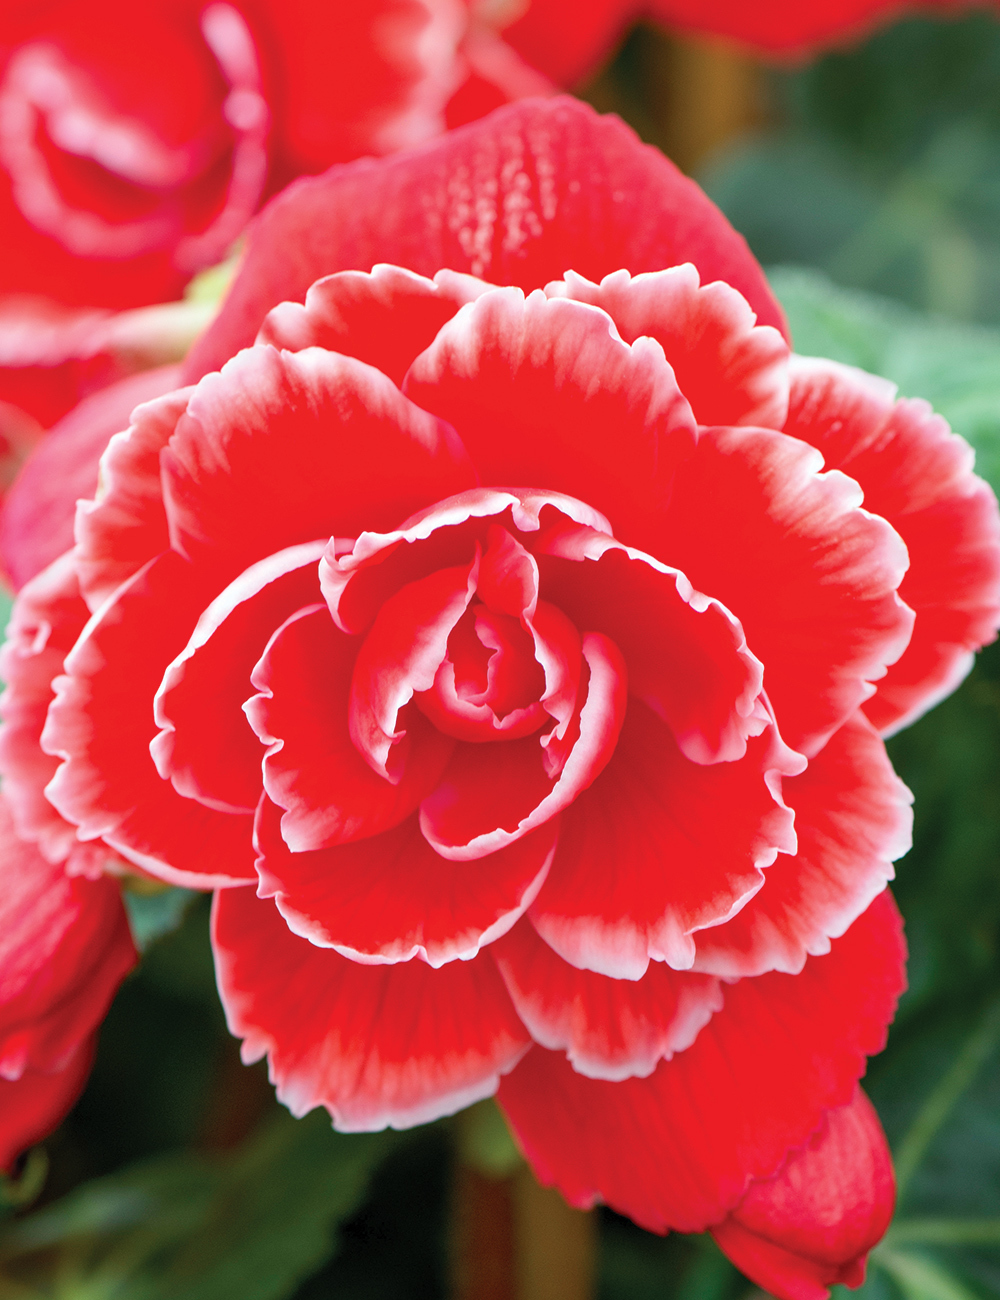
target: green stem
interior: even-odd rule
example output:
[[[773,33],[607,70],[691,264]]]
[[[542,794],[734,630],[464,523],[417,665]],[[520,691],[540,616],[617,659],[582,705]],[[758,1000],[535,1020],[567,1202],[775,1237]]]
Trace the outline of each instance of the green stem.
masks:
[[[971,1083],[1000,1040],[1000,1000],[990,1005],[982,1022],[970,1036],[953,1064],[929,1095],[895,1154],[898,1201],[902,1202],[912,1177],[920,1165],[931,1143],[957,1101]]]

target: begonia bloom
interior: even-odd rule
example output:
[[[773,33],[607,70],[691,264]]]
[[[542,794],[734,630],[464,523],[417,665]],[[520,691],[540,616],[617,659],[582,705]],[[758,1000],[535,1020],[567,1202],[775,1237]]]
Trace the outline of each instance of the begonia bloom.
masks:
[[[347,1132],[429,1121],[496,1092],[536,1172],[578,1206],[602,1200],[655,1231],[713,1229],[743,1268],[787,1300],[804,1300],[835,1279],[855,1282],[891,1211],[892,1189],[856,1088],[868,1055],[881,1049],[904,979],[901,922],[885,885],[909,842],[910,802],[875,728],[902,724],[950,688],[1000,620],[1000,517],[965,448],[922,404],[902,402],[858,371],[791,360],[780,312],[746,247],[693,184],[621,126],[570,100],[520,104],[409,156],[348,166],[294,186],[257,221],[234,292],[184,370],[190,385],[141,405],[102,456],[98,495],[78,508],[74,546],[22,588],[14,627],[49,626],[8,691],[0,758],[20,834],[42,845],[110,850],[164,882],[214,890],[213,938],[220,995],[247,1062],[267,1056],[279,1097],[298,1115],[322,1104]],[[823,1182],[797,1213],[786,1188],[816,1169]],[[9,567],[33,543],[29,525],[6,533]]]

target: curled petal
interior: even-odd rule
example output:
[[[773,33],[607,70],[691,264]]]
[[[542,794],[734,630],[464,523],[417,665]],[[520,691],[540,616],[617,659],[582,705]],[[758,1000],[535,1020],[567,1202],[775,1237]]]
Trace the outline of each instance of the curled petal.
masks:
[[[895,400],[895,387],[855,369],[824,360],[793,358],[792,398],[786,431],[818,447],[830,467],[845,470],[863,489],[866,508],[886,518],[908,547],[910,566],[900,584],[899,595],[917,613],[913,635],[903,655],[890,666],[864,710],[884,735],[903,728],[953,690],[971,668],[973,652],[994,639],[1000,619],[1000,513],[992,488],[973,473],[974,453],[923,400]]]
[[[0,1169],[12,1174],[18,1158],[24,1151],[50,1134],[60,1124],[77,1100],[89,1076],[95,1053],[95,1043],[93,1037],[80,1046],[62,1069],[49,1072],[27,1070],[15,1080],[0,1078]]]
[[[697,932],[695,968],[729,978],[758,975],[769,970],[799,973],[808,957],[828,953],[831,939],[841,936],[894,876],[892,862],[910,849],[913,796],[894,773],[883,744],[861,712],[838,729],[804,772],[783,781],[783,796],[794,813],[798,847],[794,857],[780,856],[768,871],[764,885],[729,922]]]
[[[857,1288],[864,1281],[867,1252],[885,1235],[892,1217],[895,1198],[895,1183],[890,1153],[877,1114],[860,1087],[851,1102],[826,1112],[820,1128],[802,1149],[793,1151],[773,1178],[752,1181],[743,1200],[711,1233],[722,1250],[747,1276],[779,1300],[828,1300],[830,1287],[839,1284]]]
[[[739,620],[751,649],[765,666],[765,686],[784,738],[793,748],[811,756],[874,690],[873,684],[904,651],[912,631],[914,614],[896,595],[907,566],[906,546],[889,524],[861,509],[862,493],[857,484],[837,470],[821,473],[822,459],[812,447],[787,435],[764,430],[717,428],[703,431],[694,456],[679,469],[676,489],[652,553],[683,570],[695,587],[723,602]]]
[[[264,796],[258,811],[255,834],[258,850],[259,898],[274,897],[279,911],[293,932],[322,947],[329,947],[354,960],[376,964],[408,961],[417,956],[435,968],[455,959],[468,960],[512,927],[537,895],[550,866],[557,833],[556,820],[476,864],[474,869],[436,855],[420,833],[415,816],[386,832],[329,849],[291,853],[280,834],[280,810]]]
[[[599,1199],[652,1231],[698,1232],[723,1220],[745,1197],[752,1180],[772,1178],[791,1150],[802,1147],[821,1126],[825,1111],[850,1103],[867,1055],[881,1050],[905,977],[901,922],[891,898],[885,892],[824,957],[810,958],[800,975],[768,974],[724,989],[724,1003],[688,1049],[659,1064],[649,1078],[610,1082],[582,1077],[563,1056],[536,1047],[501,1084],[498,1098],[540,1182],[557,1185],[570,1204],[585,1208]]]
[[[219,570],[225,582],[269,553],[323,536],[354,537],[365,527],[390,528],[416,509],[473,485],[477,479],[464,449],[450,428],[410,403],[387,377],[364,363],[314,347],[294,354],[259,345],[241,353],[197,386],[162,456],[163,488],[172,546],[182,554]]]
[[[632,698],[613,760],[597,782],[563,814],[559,848],[548,879],[529,915],[545,941],[571,965],[619,979],[642,979],[652,958],[681,970],[690,968],[695,959],[694,931],[729,918],[761,888],[765,873],[779,854],[795,852],[793,816],[780,797],[780,775],[801,770],[803,764],[780,744],[771,725],[765,735],[751,741],[743,761],[705,766],[690,762],[678,749],[668,729],[640,702]]]
[[[703,1027],[724,1002],[719,982],[715,977],[674,971],[662,963],[652,964],[639,982],[616,979],[571,967],[541,940],[530,924],[521,923],[491,949],[518,1012],[535,1042],[550,1050],[564,1050],[575,1071],[587,1077],[610,1080],[650,1076],[658,1062],[690,1047]]]
[[[420,826],[429,843],[441,855],[458,861],[481,858],[516,841],[569,806],[598,776],[611,758],[625,714],[628,679],[623,659],[611,640],[599,634],[585,634],[582,640],[582,655],[589,669],[586,698],[578,715],[578,735],[570,733],[558,756],[535,737],[488,746],[460,746],[445,771],[438,786],[420,805]]]
[[[370,272],[343,271],[319,280],[309,287],[304,304],[284,301],[268,313],[255,341],[296,352],[314,346],[355,358],[377,368],[399,386],[416,356],[430,345],[441,326],[462,307],[492,286],[474,277],[440,269],[431,280],[395,265],[375,265]]]
[[[161,778],[171,781],[178,793],[224,812],[253,813],[260,797],[263,752],[244,715],[243,706],[252,687],[251,674],[273,632],[287,617],[319,596],[317,564],[327,545],[325,540],[290,548],[266,558],[240,575],[203,612],[183,652],[168,665],[153,701],[155,722],[161,729],[149,748]]]
[[[597,285],[572,272],[545,287],[546,296],[566,297],[596,306],[608,312],[625,342],[631,344],[640,336],[650,336],[660,343],[699,424],[783,427],[788,409],[788,346],[780,332],[771,325],[756,326],[756,315],[740,293],[721,280],[700,287],[698,269],[690,263],[632,277],[627,270],[614,271]]]
[[[413,362],[403,389],[419,405],[441,417],[457,430],[474,461],[482,483],[527,484],[559,491],[591,503],[608,517],[615,533],[640,546],[652,536],[652,521],[669,499],[675,468],[692,451],[697,437],[693,417],[658,343],[644,337],[630,347],[621,340],[610,317],[602,310],[562,299],[548,299],[540,291],[525,298],[518,289],[493,289],[465,307],[441,329],[432,345]]]
[[[81,840],[102,839],[126,858],[166,883],[196,888],[220,887],[253,879],[252,816],[226,815],[180,795],[157,772],[148,748],[157,731],[151,704],[167,663],[181,650],[206,598],[190,565],[174,552],[168,550],[140,570],[91,619],[53,684],[55,692],[41,740],[44,751],[63,760],[45,792],[60,813],[77,826]]]
[[[484,957],[468,962],[454,961],[436,970],[421,960],[377,967],[352,961],[327,948],[318,948],[290,931],[271,901],[257,899],[250,889],[220,891],[213,908],[213,944],[219,988],[231,1032],[243,1039],[243,1059],[248,1063],[266,1055],[279,1098],[299,1117],[320,1104],[328,1109],[341,1131],[369,1131],[387,1127],[404,1128],[449,1114],[495,1092],[499,1078],[519,1061],[529,1042],[493,963]]]
[[[268,797],[282,809],[281,834],[293,853],[323,849],[388,830],[406,819],[436,784],[451,754],[455,742],[441,735],[413,707],[405,712],[406,760],[396,784],[376,774],[354,746],[347,723],[352,676],[360,640],[346,635],[336,627],[324,605],[313,605],[296,612],[275,632],[251,678],[259,693],[246,702],[246,715],[259,739],[268,747],[263,764],[263,785]]]

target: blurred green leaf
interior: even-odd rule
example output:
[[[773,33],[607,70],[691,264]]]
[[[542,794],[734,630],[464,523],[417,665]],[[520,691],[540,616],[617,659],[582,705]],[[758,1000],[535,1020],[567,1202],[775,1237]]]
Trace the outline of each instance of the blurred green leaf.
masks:
[[[144,952],[154,941],[176,930],[181,924],[188,908],[198,895],[193,891],[175,887],[150,890],[136,888],[127,883],[122,893],[134,941],[140,952]]]
[[[819,271],[779,266],[768,274],[787,315],[796,351],[804,355],[824,356],[885,376],[897,384],[903,396],[926,398],[976,449],[978,471],[1000,489],[1000,330],[958,323],[943,317],[921,313],[876,295],[840,288]]]
[[[61,1200],[0,1231],[0,1295],[7,1284],[48,1300],[241,1300],[280,1300],[329,1255],[337,1224],[352,1213],[363,1196],[371,1173],[402,1136],[394,1133],[344,1136],[333,1132],[325,1112],[316,1112],[300,1122],[282,1114],[230,1156],[213,1158],[186,1153],[162,1157],[84,1185]]]
[[[879,1266],[887,1271],[899,1287],[906,1300],[978,1300],[976,1293],[970,1290],[934,1261],[922,1255],[884,1248],[880,1248],[876,1257]]]

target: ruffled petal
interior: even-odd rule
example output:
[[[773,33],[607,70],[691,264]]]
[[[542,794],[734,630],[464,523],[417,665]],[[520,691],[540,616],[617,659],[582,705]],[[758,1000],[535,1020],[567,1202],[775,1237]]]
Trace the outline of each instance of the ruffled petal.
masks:
[[[206,599],[189,564],[170,550],[153,561],[121,588],[90,622],[65,662],[65,674],[54,680],[55,695],[40,742],[45,751],[63,760],[45,792],[59,812],[77,826],[80,839],[102,838],[127,859],[167,883],[206,889],[253,880],[252,816],[227,815],[180,796],[170,783],[159,778],[148,748],[157,731],[151,704],[167,662],[182,649]]]
[[[755,314],[741,294],[720,280],[700,287],[697,267],[690,263],[632,277],[627,270],[617,270],[596,285],[573,272],[545,287],[546,296],[571,298],[601,308],[611,316],[623,340],[631,345],[640,336],[650,336],[660,343],[699,425],[783,426],[789,407],[788,346],[780,332],[771,326],[757,326]]]
[[[114,433],[100,457],[100,480],[91,500],[78,501],[75,526],[77,570],[82,591],[92,612],[147,562],[170,545],[162,494],[160,457],[189,401],[192,389],[184,387],[133,409],[124,432]]]
[[[43,793],[58,768],[58,760],[41,749],[40,739],[53,694],[52,681],[62,671],[64,660],[87,622],[88,610],[81,596],[72,553],[66,553],[26,584],[17,598],[0,656],[0,679],[7,684],[0,702],[3,725],[0,729],[0,768],[4,794],[20,837],[35,843],[50,862],[64,862],[77,842],[75,827],[63,819]]]
[[[728,918],[759,889],[777,854],[796,851],[792,815],[780,799],[780,774],[802,769],[775,737],[773,728],[750,743],[744,760],[703,767],[685,758],[662,722],[641,702],[632,698],[614,758],[598,782],[563,814],[559,846],[550,875],[529,915],[545,941],[571,965],[619,979],[637,980],[644,976],[651,958],[681,970],[690,968],[696,955],[693,931]]]
[[[696,588],[722,601],[741,622],[748,644],[765,667],[764,684],[784,740],[810,757],[874,690],[872,685],[906,649],[914,616],[896,594],[907,565],[906,547],[887,522],[859,509],[863,495],[855,482],[836,471],[821,474],[822,460],[815,450],[797,439],[765,430],[704,429],[694,456],[679,469],[675,491],[652,553],[683,570]]]
[[[860,712],[835,733],[803,773],[783,782],[783,796],[795,815],[798,850],[794,857],[779,857],[766,874],[764,887],[728,923],[697,932],[695,968],[727,977],[754,976],[770,970],[798,973],[808,957],[828,953],[831,939],[841,936],[894,876],[892,862],[910,849],[913,796],[892,770],[884,745]]]
[[[537,1176],[546,1185],[555,1184],[570,1203],[583,1208],[601,1200],[649,1230],[696,1232],[721,1221],[745,1196],[750,1180],[771,1178],[790,1150],[802,1146],[822,1123],[824,1111],[850,1102],[867,1055],[881,1050],[905,978],[901,921],[889,894],[882,894],[825,956],[810,959],[800,975],[771,974],[724,989],[725,1002],[687,1050],[660,1064],[650,1078],[608,1082],[583,1078],[562,1055],[535,1048],[501,1084],[498,1098]]]
[[[884,734],[903,728],[952,691],[971,668],[973,652],[994,639],[1000,620],[1000,513],[992,488],[973,473],[973,449],[921,400],[894,401],[895,387],[855,369],[824,360],[794,358],[792,400],[785,431],[818,447],[829,466],[850,474],[863,488],[866,508],[886,518],[909,548],[910,566],[899,587],[899,595],[916,613],[914,632],[905,652],[889,669],[864,711]]]
[[[380,162],[364,161],[303,180],[273,202],[251,227],[242,268],[215,322],[193,348],[184,366],[188,381],[220,367],[237,350],[250,344],[268,311],[282,300],[303,300],[310,285],[323,275],[390,262],[429,277],[443,267],[531,291],[561,277],[570,266],[594,281],[624,266],[637,273],[693,261],[705,282],[723,280],[745,296],[761,323],[785,328],[782,313],[748,247],[701,190],[658,151],[645,147],[617,117],[601,117],[580,101],[563,97],[519,103],[423,148]]]
[[[568,965],[539,937],[530,924],[522,923],[490,948],[518,1012],[535,1042],[550,1050],[564,1050],[575,1071],[590,1078],[614,1080],[651,1075],[658,1062],[688,1048],[723,1001],[720,983],[715,977],[674,971],[661,962],[650,966],[641,981],[613,979]]]
[[[329,850],[290,853],[280,834],[280,810],[265,797],[258,811],[255,834],[258,850],[259,898],[275,897],[277,908],[295,934],[356,960],[373,963],[394,963],[419,957],[435,968],[455,959],[467,960],[513,926],[537,895],[551,864],[558,826],[556,820],[472,867],[443,858],[429,847],[413,817],[390,831]]]
[[[0,798],[0,964],[4,976],[0,990],[0,1078],[15,1080],[25,1072],[64,1070],[103,1018],[120,983],[136,962],[136,955],[117,883],[109,878],[95,880],[67,876],[64,865],[47,863],[35,847],[17,837],[6,799]]]
[[[451,429],[409,402],[388,378],[364,363],[315,348],[292,354],[254,346],[197,385],[161,459],[171,544],[183,555],[217,568],[226,581],[269,553],[323,536],[354,537],[364,528],[390,529],[418,508],[472,486],[476,480],[467,455]]]
[[[380,370],[399,386],[416,356],[431,344],[440,327],[466,303],[472,301],[493,286],[474,277],[440,269],[432,280],[395,266],[384,264],[373,267],[371,272],[345,271],[323,278],[308,288],[304,304],[285,302],[269,311],[255,341],[296,352],[314,345],[355,358]]]
[[[334,624],[325,605],[305,607],[290,618],[275,632],[251,678],[259,693],[246,703],[246,714],[256,734],[268,748],[263,762],[263,786],[269,798],[284,810],[280,833],[293,853],[328,848],[362,837],[380,834],[406,819],[438,782],[455,743],[442,735],[412,706],[405,714],[407,741],[404,769],[395,783],[375,773],[353,744],[347,724],[352,675],[361,640],[343,634]]]
[[[50,1072],[27,1070],[16,1080],[0,1079],[0,1168],[11,1174],[20,1154],[55,1130],[73,1106],[82,1091],[90,1072],[95,1052],[95,1042],[91,1038],[81,1046],[61,1070]]]
[[[129,377],[83,400],[46,435],[23,467],[5,499],[0,514],[0,558],[15,587],[19,588],[74,544],[74,515],[80,498],[92,498],[98,486],[98,464],[111,436],[128,427],[133,409],[180,386],[180,367],[168,366]]]
[[[724,606],[694,590],[684,574],[590,529],[548,529],[536,544],[528,539],[539,564],[542,591],[580,628],[612,635],[628,666],[630,694],[642,700],[667,723],[683,753],[695,762],[708,763],[738,759],[746,752],[747,737],[760,734],[768,720],[759,700],[764,668],[749,650],[739,622]]]
[[[440,330],[433,344],[415,360],[403,385],[408,397],[454,426],[469,452],[484,485],[530,485],[563,492],[587,502],[607,516],[616,535],[639,546],[651,537],[652,521],[669,499],[676,466],[692,452],[697,435],[691,411],[657,342],[641,338],[631,347],[621,341],[608,314],[594,307],[508,288],[492,290],[462,310]]]
[[[448,1115],[494,1092],[500,1076],[517,1064],[529,1042],[494,964],[487,959],[451,962],[437,971],[421,960],[382,966],[363,965],[292,934],[271,902],[258,900],[249,889],[219,892],[213,909],[213,944],[219,988],[231,1032],[243,1039],[243,1059],[248,1063],[266,1055],[279,1098],[299,1117],[319,1105],[327,1107],[340,1131],[369,1131],[387,1127],[404,1128]]]
[[[422,801],[419,827],[437,853],[457,861],[481,858],[517,841],[565,809],[596,780],[612,756],[625,717],[628,671],[614,643],[600,634],[587,634],[582,637],[582,654],[589,670],[584,699],[565,738],[556,729],[540,740],[537,736],[489,745],[459,744],[436,789]]]
[[[793,1151],[775,1176],[751,1183],[742,1202],[712,1234],[720,1248],[747,1276],[779,1300],[828,1300],[830,1287],[839,1284],[858,1288],[864,1280],[867,1253],[888,1230],[894,1208],[895,1183],[890,1152],[876,1112],[859,1087],[851,1103],[828,1111],[819,1130],[802,1149]]]
[[[179,794],[225,812],[253,813],[261,794],[263,750],[242,709],[252,689],[251,674],[274,631],[293,613],[319,597],[317,565],[327,545],[325,539],[280,551],[246,570],[207,607],[182,653],[167,668],[153,702],[155,721],[162,729],[149,746],[160,777],[171,782]]]

